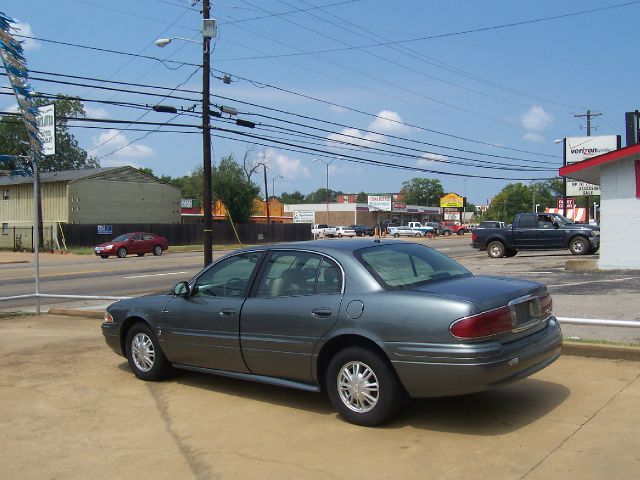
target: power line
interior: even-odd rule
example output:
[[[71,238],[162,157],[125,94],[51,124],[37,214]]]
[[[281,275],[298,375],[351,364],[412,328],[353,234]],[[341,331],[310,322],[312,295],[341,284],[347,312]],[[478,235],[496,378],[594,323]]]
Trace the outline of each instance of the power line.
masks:
[[[220,25],[225,25],[241,23],[259,20],[276,17],[280,17],[293,14],[331,7],[336,6],[360,2],[362,0],[347,0],[339,2],[323,5],[319,5],[308,8],[296,8],[290,5],[287,5],[293,8],[293,10],[285,12],[275,13],[271,13],[267,15],[260,16],[243,19],[228,21],[224,22],[220,22]]]
[[[405,44],[434,39],[444,38],[507,28],[538,23],[603,11],[610,10],[632,5],[640,4],[640,0],[601,7],[538,18],[490,26],[432,35],[416,37],[408,39],[391,41],[380,42],[356,46],[317,50],[295,53],[266,55],[264,56],[220,59],[224,61],[255,60],[259,59],[278,58],[339,52],[393,45]]]

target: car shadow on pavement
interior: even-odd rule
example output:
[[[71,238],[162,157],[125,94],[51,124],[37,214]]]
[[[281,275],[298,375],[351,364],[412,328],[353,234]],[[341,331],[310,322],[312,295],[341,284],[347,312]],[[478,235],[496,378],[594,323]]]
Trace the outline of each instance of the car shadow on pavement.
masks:
[[[528,378],[513,384],[474,394],[430,399],[410,399],[403,409],[403,413],[394,420],[380,428],[402,428],[406,426],[428,430],[476,435],[503,435],[519,429],[542,418],[561,404],[569,397],[570,391],[566,386],[547,381]],[[261,402],[299,409],[324,415],[338,416],[326,394],[310,392],[254,382],[201,373],[177,370],[174,376],[167,381],[191,387],[208,390],[218,393]],[[132,372],[127,362],[118,365],[121,370]]]
[[[459,396],[428,399],[414,399],[408,404],[404,414],[396,420],[385,426],[387,428],[398,428],[409,425],[413,427],[436,431],[484,436],[485,435],[503,435],[519,429],[542,418],[564,402],[571,393],[567,386],[547,381],[528,378],[513,384],[478,393]]]

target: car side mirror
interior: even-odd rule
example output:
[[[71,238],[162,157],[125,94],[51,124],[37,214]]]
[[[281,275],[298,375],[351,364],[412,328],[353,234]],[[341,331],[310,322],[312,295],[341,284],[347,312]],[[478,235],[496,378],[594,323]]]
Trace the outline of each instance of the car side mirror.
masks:
[[[172,292],[173,295],[185,298],[188,298],[190,293],[190,289],[188,283],[185,281],[183,281],[178,283],[173,287]]]

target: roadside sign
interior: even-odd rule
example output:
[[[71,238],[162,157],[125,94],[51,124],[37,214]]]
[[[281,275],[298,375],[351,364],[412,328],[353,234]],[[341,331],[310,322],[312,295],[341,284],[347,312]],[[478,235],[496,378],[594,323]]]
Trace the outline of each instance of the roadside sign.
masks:
[[[575,199],[573,198],[567,198],[567,203],[566,207],[567,209],[571,209],[575,208]],[[556,209],[563,209],[563,199],[564,198],[560,197],[556,199],[557,203]]]
[[[605,136],[569,137],[565,138],[565,155],[566,165],[568,165],[616,150],[618,147],[618,135],[607,135]],[[573,196],[600,195],[600,185],[594,185],[569,178],[567,178],[566,195]]]
[[[392,199],[390,195],[377,195],[375,196],[368,196],[368,205],[369,211],[392,211]]]
[[[38,112],[38,116],[37,118],[39,134],[42,142],[43,152],[44,156],[55,155],[55,105],[53,104],[42,106],[37,108]]]
[[[112,225],[97,225],[97,234],[100,235],[112,235],[113,229],[112,230]]]
[[[465,198],[454,193],[449,193],[440,199],[440,207],[443,208],[447,207],[452,208],[450,207],[457,208],[463,208],[465,204]]]
[[[315,214],[314,210],[295,210],[293,213],[293,223],[306,223],[313,224],[315,221]]]

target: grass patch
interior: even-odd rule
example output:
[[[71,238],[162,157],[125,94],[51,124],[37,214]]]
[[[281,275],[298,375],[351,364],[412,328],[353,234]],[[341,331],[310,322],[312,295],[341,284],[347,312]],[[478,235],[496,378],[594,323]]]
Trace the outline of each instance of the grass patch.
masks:
[[[565,338],[562,340],[566,343],[584,344],[597,345],[620,346],[627,347],[640,348],[640,343],[632,343],[618,342],[605,340],[583,339],[569,338]]]
[[[18,317],[29,316],[34,316],[35,314],[36,313],[24,312],[16,311],[12,311],[10,312],[0,312],[0,319],[6,319]]]

